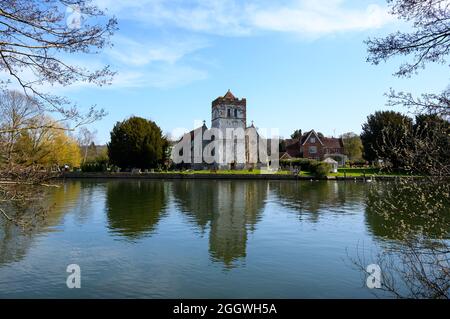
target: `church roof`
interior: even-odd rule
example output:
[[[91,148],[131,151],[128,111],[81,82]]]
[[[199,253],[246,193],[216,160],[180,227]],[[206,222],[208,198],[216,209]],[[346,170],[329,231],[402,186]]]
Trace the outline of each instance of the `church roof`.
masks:
[[[236,98],[230,90],[226,91],[228,92],[222,97],[225,99],[232,99],[232,100],[236,99]]]
[[[213,108],[215,106],[224,104],[229,105],[241,106],[245,107],[246,105],[246,99],[244,98],[240,99],[236,97],[235,96],[231,91],[232,90],[228,90],[224,96],[217,97],[212,103]]]

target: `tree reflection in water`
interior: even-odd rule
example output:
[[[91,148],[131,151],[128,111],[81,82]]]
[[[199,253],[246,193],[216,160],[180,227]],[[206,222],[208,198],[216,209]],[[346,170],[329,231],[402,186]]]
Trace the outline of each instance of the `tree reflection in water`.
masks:
[[[45,190],[45,194],[42,196],[43,200],[40,204],[43,207],[47,207],[44,218],[35,219],[34,210],[37,205],[33,201],[27,202],[30,206],[16,207],[14,214],[26,215],[28,214],[32,215],[33,221],[33,226],[25,229],[4,219],[0,219],[0,265],[18,261],[25,257],[36,235],[46,232],[52,231],[52,228],[60,223],[63,217],[68,212],[68,203],[76,203],[80,195],[81,187],[80,182],[73,182],[71,183],[60,183],[58,188],[49,188]]]
[[[277,195],[279,204],[297,213],[300,220],[304,220],[315,223],[319,221],[321,213],[328,213],[332,210],[344,213],[348,210],[348,206],[360,205],[361,202],[365,195],[366,187],[360,183],[348,182],[312,182],[297,182],[282,181],[278,182],[270,182],[270,188],[273,193]]]
[[[154,231],[157,224],[165,213],[168,200],[168,184],[160,181],[112,181],[107,184],[106,197],[106,209],[109,228],[113,233],[118,234],[124,238],[130,240],[137,240],[149,235]]]

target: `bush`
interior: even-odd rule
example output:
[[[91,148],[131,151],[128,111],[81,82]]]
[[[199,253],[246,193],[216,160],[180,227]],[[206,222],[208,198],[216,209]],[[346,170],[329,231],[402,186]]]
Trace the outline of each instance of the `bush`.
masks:
[[[92,162],[88,162],[82,165],[81,166],[81,171],[84,172],[106,172],[108,169],[108,161],[106,160],[99,160]]]
[[[368,165],[368,163],[367,161],[363,159],[358,159],[360,160],[350,160],[346,161],[346,165],[350,167],[363,167]]]
[[[299,169],[303,171],[307,171],[311,173],[317,177],[325,177],[330,172],[331,168],[329,164],[320,162],[315,160],[300,158],[302,159],[298,159],[280,160],[280,164],[283,168],[287,168],[291,167]]]
[[[295,168],[299,168],[304,171],[311,171],[312,167],[317,163],[317,161],[309,159],[301,158],[297,158],[299,159],[280,160],[280,165],[285,168],[291,167]]]
[[[321,162],[317,162],[312,168],[311,172],[317,177],[326,177],[330,171],[331,170],[331,166],[329,164]]]

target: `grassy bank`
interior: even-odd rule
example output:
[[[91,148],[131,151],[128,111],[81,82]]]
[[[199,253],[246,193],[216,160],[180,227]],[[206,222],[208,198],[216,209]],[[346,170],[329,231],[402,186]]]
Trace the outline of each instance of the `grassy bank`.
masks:
[[[356,177],[387,176],[399,177],[412,176],[405,173],[397,172],[388,172],[375,168],[339,168],[337,173],[330,173],[329,176],[342,177]]]

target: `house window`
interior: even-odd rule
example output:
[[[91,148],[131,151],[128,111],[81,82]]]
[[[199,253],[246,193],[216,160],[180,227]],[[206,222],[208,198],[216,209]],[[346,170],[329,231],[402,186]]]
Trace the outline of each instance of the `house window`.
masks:
[[[234,116],[236,119],[238,115],[237,110],[236,108],[234,111]]]
[[[231,117],[231,109],[227,109],[227,117]]]
[[[315,137],[311,137],[310,139],[310,143],[312,144],[316,143],[316,138]]]
[[[309,149],[309,153],[312,154],[316,154],[317,152],[317,147],[315,146],[310,146]]]

